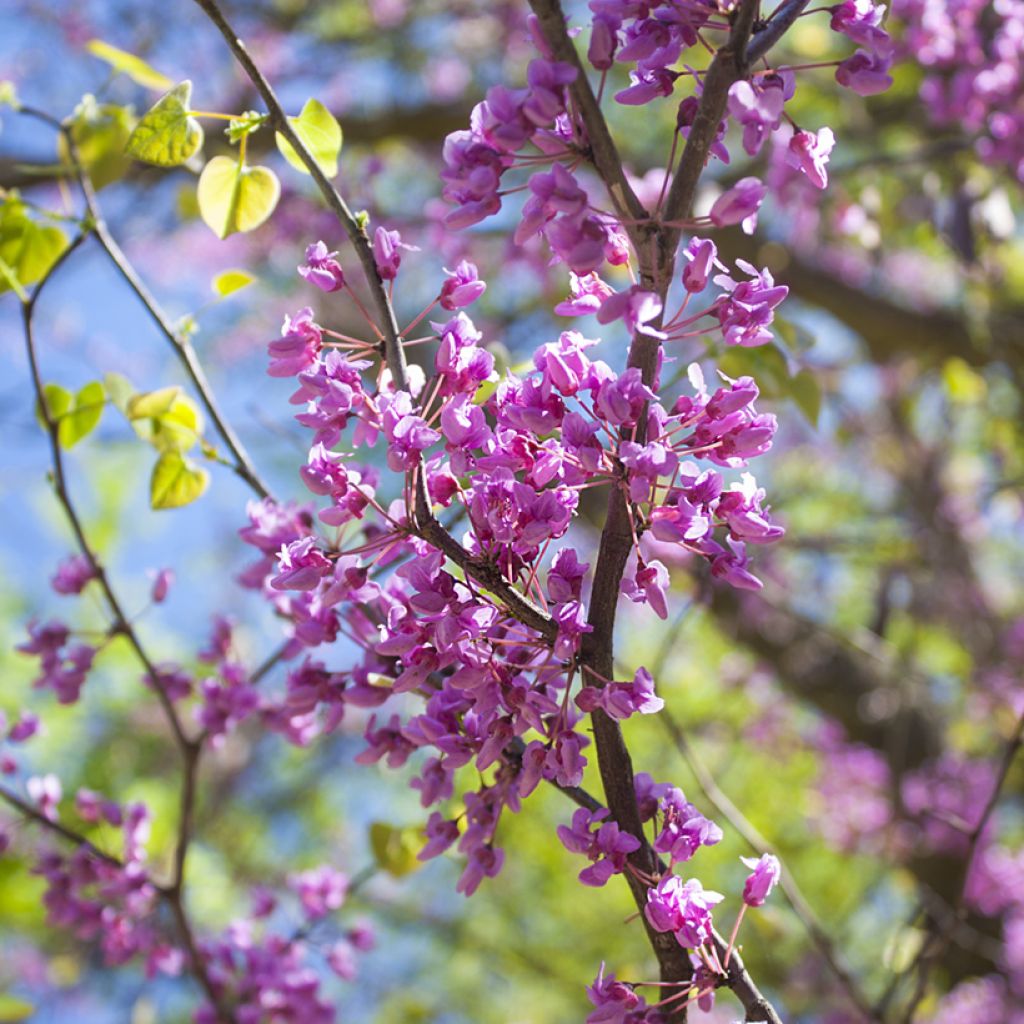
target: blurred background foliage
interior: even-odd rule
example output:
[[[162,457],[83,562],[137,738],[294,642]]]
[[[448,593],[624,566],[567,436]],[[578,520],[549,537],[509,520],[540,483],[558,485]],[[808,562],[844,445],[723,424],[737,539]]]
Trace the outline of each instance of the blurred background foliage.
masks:
[[[872,1001],[910,964],[930,923],[956,900],[957,859],[931,844],[904,796],[904,781],[945,754],[955,766],[998,757],[1020,707],[1023,440],[1024,262],[1020,184],[1006,168],[978,159],[969,136],[932,124],[918,96],[924,69],[904,61],[890,93],[867,101],[836,89],[827,68],[798,90],[792,112],[803,127],[833,126],[838,140],[826,198],[770,202],[754,239],[722,234],[724,254],[766,264],[792,289],[774,348],[726,352],[720,364],[731,376],[752,372],[784,427],[762,471],[789,537],[760,564],[769,586],[751,599],[715,591],[679,565],[675,612],[663,626],[623,608],[619,657],[624,665],[658,663],[657,683],[687,741],[683,750],[658,717],[628,726],[638,768],[676,783],[726,830],[725,842],[701,854],[700,877],[736,905],[748,847],[693,775],[707,772],[775,849]],[[446,859],[397,878],[373,853],[371,824],[418,829],[426,817],[402,773],[354,765],[364,722],[352,714],[338,734],[300,751],[255,728],[243,728],[205,765],[189,902],[201,925],[219,929],[246,911],[249,888],[324,861],[368,878],[340,916],[374,920],[380,939],[353,985],[331,982],[345,1021],[547,1024],[583,1019],[583,986],[604,959],[620,978],[646,977],[652,968],[624,886],[589,891],[574,883],[579,866],[553,837],[572,809],[556,791],[541,791],[501,827],[507,867],[468,903],[453,892],[459,866]],[[195,318],[197,348],[232,421],[279,493],[301,496],[302,439],[286,402],[290,384],[265,377],[265,347],[283,315],[314,300],[293,274],[305,243],[321,237],[339,248],[339,232],[306,183],[269,150],[261,153],[286,184],[280,208],[260,231],[220,242],[197,220],[191,171],[162,172],[117,158],[127,125],[156,98],[83,50],[96,37],[139,55],[173,79],[193,78],[199,107],[236,112],[259,106],[198,10],[184,0],[7,0],[0,37],[0,66],[23,100],[63,118],[90,93],[94,174],[113,231],[172,315]],[[511,213],[454,240],[440,228],[437,168],[444,134],[462,127],[489,84],[521,81],[529,54],[520,2],[372,0],[250,2],[227,5],[290,109],[314,94],[336,112],[346,134],[339,183],[347,198],[424,249],[404,263],[399,315],[413,317],[438,287],[441,268],[470,253],[490,286],[474,317],[510,366],[559,328],[547,312],[566,287],[532,249],[513,250],[504,233]],[[140,612],[139,626],[160,657],[192,665],[218,609],[237,619],[244,661],[256,666],[274,650],[278,633],[266,610],[231,583],[247,558],[235,536],[248,496],[240,481],[214,465],[210,492],[185,510],[150,512],[145,484],[152,455],[112,415],[68,459],[90,532],[132,608],[146,609],[147,570],[170,564],[179,579],[165,608]],[[38,880],[15,845],[0,863],[0,1020],[184,1022],[193,1000],[188,985],[103,968],[94,953],[43,925]],[[0,708],[11,714],[31,702],[32,663],[13,652],[29,618],[63,611],[45,581],[70,542],[45,479],[45,443],[30,406],[15,302],[0,302],[0,507],[4,521]],[[162,721],[124,648],[106,648],[80,706],[46,708],[47,735],[32,750],[33,767],[123,800],[146,799],[154,813],[151,859],[168,862],[178,810],[174,761]],[[45,377],[73,389],[113,368],[144,389],[186,382],[148,320],[98,251],[87,247],[61,274],[39,312]],[[806,926],[781,897],[744,924],[747,963],[792,1021],[846,1021],[849,1003]],[[58,208],[66,188],[50,134],[5,110],[0,137],[0,187]],[[975,912],[934,975],[921,1011],[939,1021],[945,994],[965,979],[1004,975],[1003,915]],[[669,102],[642,111],[609,105],[630,171],[659,189],[675,107]],[[990,848],[1022,860],[1024,768],[1012,769]],[[831,35],[810,18],[786,40],[792,62],[829,60]],[[213,301],[212,278],[242,266],[258,281],[223,301]],[[770,167],[714,166],[700,210],[720,183]],[[342,331],[359,329],[326,301],[317,314]],[[103,616],[80,601],[75,626],[100,630]],[[614,364],[626,342],[610,333],[600,354]],[[585,505],[581,533],[599,526],[600,505]],[[206,155],[228,150],[226,140],[209,129]],[[737,1011],[724,996],[713,1020],[731,1021]],[[710,353],[679,351],[679,364]]]

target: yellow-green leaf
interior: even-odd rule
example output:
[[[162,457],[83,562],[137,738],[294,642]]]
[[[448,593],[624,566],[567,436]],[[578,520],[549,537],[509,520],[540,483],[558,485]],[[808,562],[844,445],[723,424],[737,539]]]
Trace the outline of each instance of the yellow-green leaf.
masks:
[[[183,390],[178,386],[169,386],[154,391],[135,395],[127,401],[126,409],[128,418],[132,420],[148,418],[158,418],[168,413]]]
[[[276,206],[280,192],[280,184],[275,174],[266,167],[251,167],[224,156],[217,156],[209,161],[200,176],[197,193],[200,213],[205,223],[222,239],[234,233],[251,231],[264,222]]]
[[[208,486],[209,476],[206,471],[198,467],[176,450],[169,450],[162,453],[154,468],[150,484],[150,501],[152,509],[167,509],[181,507],[191,503],[201,496]]]
[[[213,280],[211,284],[212,291],[220,298],[224,298],[242,289],[255,282],[256,278],[244,270],[236,269],[229,269],[217,275]]]
[[[130,381],[123,375],[115,372],[108,372],[104,378],[105,389],[115,407],[121,412],[127,416],[128,404],[135,394],[134,388]]]
[[[338,172],[338,161],[343,139],[341,127],[334,115],[319,101],[311,98],[306,102],[298,116],[287,118],[290,125],[326,175],[333,178]],[[308,175],[308,169],[292,145],[279,132],[275,136],[278,149],[291,166]]]
[[[141,86],[155,90],[166,91],[173,85],[172,80],[153,68],[143,60],[135,55],[114,46],[99,39],[91,39],[85,46],[86,51],[109,64],[115,71],[125,74]]]
[[[98,425],[106,402],[106,395],[103,385],[98,381],[93,381],[81,388],[74,397],[73,403],[58,419],[58,440],[63,447],[70,448],[89,434]]]
[[[70,126],[78,158],[95,188],[100,189],[124,176],[131,165],[131,159],[125,151],[135,123],[135,116],[130,108],[109,104],[99,105],[92,95],[85,95],[75,111]],[[63,163],[71,163],[67,144],[62,134],[58,139],[58,150]]]
[[[67,237],[61,229],[52,225],[39,225],[28,217],[23,203],[15,199],[8,199],[0,209],[0,259],[7,269],[7,273],[0,275],[0,293],[13,286],[8,276],[12,274],[19,286],[24,287],[32,284],[43,278],[67,247]]]
[[[45,385],[43,389],[45,403],[50,421],[57,422],[71,409],[74,399],[72,393],[58,384],[51,383]],[[37,416],[41,425],[46,429],[46,421],[41,410],[37,407]]]
[[[189,114],[192,86],[191,81],[186,80],[177,85],[163,96],[140,120],[128,140],[127,152],[139,160],[159,166],[169,167],[183,164],[199,150],[203,142],[204,134],[201,124]]]
[[[424,845],[421,831],[415,828],[407,827],[401,828],[382,822],[373,822],[370,827],[369,837],[372,850],[379,867],[396,877],[401,877],[421,867],[422,863],[417,859],[417,855]]]
[[[11,1024],[28,1020],[35,1011],[35,1005],[8,993],[0,993],[0,1024]]]
[[[192,448],[196,443],[203,429],[202,415],[196,405],[188,396],[181,394],[176,397],[168,410],[153,421],[153,429],[149,439],[153,445],[162,451],[174,450],[184,452]]]

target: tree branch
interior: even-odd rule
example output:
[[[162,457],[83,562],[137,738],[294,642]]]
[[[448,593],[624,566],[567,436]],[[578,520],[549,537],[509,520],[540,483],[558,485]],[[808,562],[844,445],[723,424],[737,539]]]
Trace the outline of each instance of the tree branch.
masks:
[[[409,390],[405,356],[394,310],[385,285],[378,271],[369,237],[346,203],[292,127],[272,87],[252,59],[245,45],[232,28],[214,0],[194,0],[221,33],[235,58],[257,89],[267,109],[272,127],[286,138],[309,171],[321,194],[345,231],[363,269],[382,329],[385,360],[397,390]],[[494,594],[520,621],[539,632],[547,639],[553,638],[557,629],[551,617],[517,590],[495,566],[473,557],[433,516],[421,463],[414,472],[415,507],[410,512],[411,531],[434,545],[471,577]]]

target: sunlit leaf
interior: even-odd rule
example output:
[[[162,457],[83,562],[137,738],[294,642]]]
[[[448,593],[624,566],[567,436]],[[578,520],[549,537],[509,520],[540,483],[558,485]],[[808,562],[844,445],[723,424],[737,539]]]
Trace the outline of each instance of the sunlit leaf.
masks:
[[[50,421],[56,422],[71,409],[74,402],[74,397],[71,392],[60,385],[53,383],[45,385],[43,389],[44,398]],[[41,410],[37,407],[37,416],[41,425],[46,428],[46,421]]]
[[[205,223],[222,239],[238,232],[251,231],[264,222],[276,206],[280,192],[280,184],[275,174],[266,167],[251,167],[224,156],[217,156],[209,161],[200,176],[197,193],[200,213]]]
[[[99,105],[93,96],[86,95],[75,110],[70,127],[78,158],[95,189],[100,189],[124,176],[131,165],[131,159],[125,152],[136,119],[130,108],[109,104]],[[70,163],[70,156],[64,136],[58,138],[58,149],[63,162]]]
[[[170,386],[149,392],[137,394],[128,400],[126,408],[128,418],[132,420],[147,418],[159,418],[169,411],[181,392],[181,388],[177,386]]]
[[[176,450],[169,450],[162,454],[154,467],[150,484],[150,504],[153,509],[167,509],[185,506],[199,498],[208,486],[209,476],[206,471],[196,466],[188,459]]]
[[[202,127],[198,121],[189,114],[192,86],[191,81],[186,80],[177,85],[163,96],[140,120],[128,140],[127,152],[139,160],[159,166],[169,167],[183,164],[199,150],[203,143],[204,135]]]
[[[68,245],[67,237],[61,229],[53,225],[39,225],[28,216],[23,203],[15,199],[9,199],[0,209],[0,259],[21,287],[25,287],[42,279],[49,271]],[[0,276],[0,293],[13,286],[6,273]]]
[[[118,48],[100,39],[92,39],[85,45],[85,49],[94,56],[106,62],[116,71],[124,74],[143,87],[163,91],[168,90],[173,84],[172,80],[155,69],[139,57]]]
[[[105,389],[113,405],[121,412],[127,416],[128,405],[135,393],[135,389],[129,380],[121,374],[114,372],[108,372],[104,378]]]
[[[154,421],[152,434],[150,440],[160,451],[174,450],[185,452],[195,445],[204,427],[202,415],[194,402],[186,395],[180,394],[174,400],[169,409]]]
[[[336,118],[320,101],[311,98],[306,102],[298,116],[288,118],[289,123],[324,172],[329,177],[334,177],[338,170],[338,159],[342,146],[342,129]],[[279,132],[275,136],[278,149],[291,166],[304,173],[310,173],[292,145]]]
[[[255,282],[256,278],[244,270],[236,269],[229,269],[217,275],[213,280],[211,284],[212,291],[220,298],[224,298],[246,287]]]
[[[58,440],[63,447],[71,448],[95,429],[101,418],[106,402],[106,395],[103,385],[97,380],[86,385],[77,392],[70,407],[58,419]]]

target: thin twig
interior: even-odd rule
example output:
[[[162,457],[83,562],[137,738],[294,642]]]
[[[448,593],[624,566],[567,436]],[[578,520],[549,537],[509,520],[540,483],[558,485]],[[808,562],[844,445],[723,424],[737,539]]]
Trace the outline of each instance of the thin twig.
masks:
[[[267,109],[271,126],[290,143],[308,170],[327,204],[345,231],[364,271],[384,338],[384,357],[396,389],[409,390],[407,368],[396,316],[386,286],[379,273],[370,240],[363,225],[355,216],[291,125],[273,89],[214,0],[194,0],[220,32],[235,58],[259,93]],[[410,510],[411,531],[431,543],[494,595],[522,622],[551,640],[557,634],[557,627],[549,614],[520,593],[492,563],[473,557],[433,516],[421,465],[413,471],[415,495],[414,508]]]

